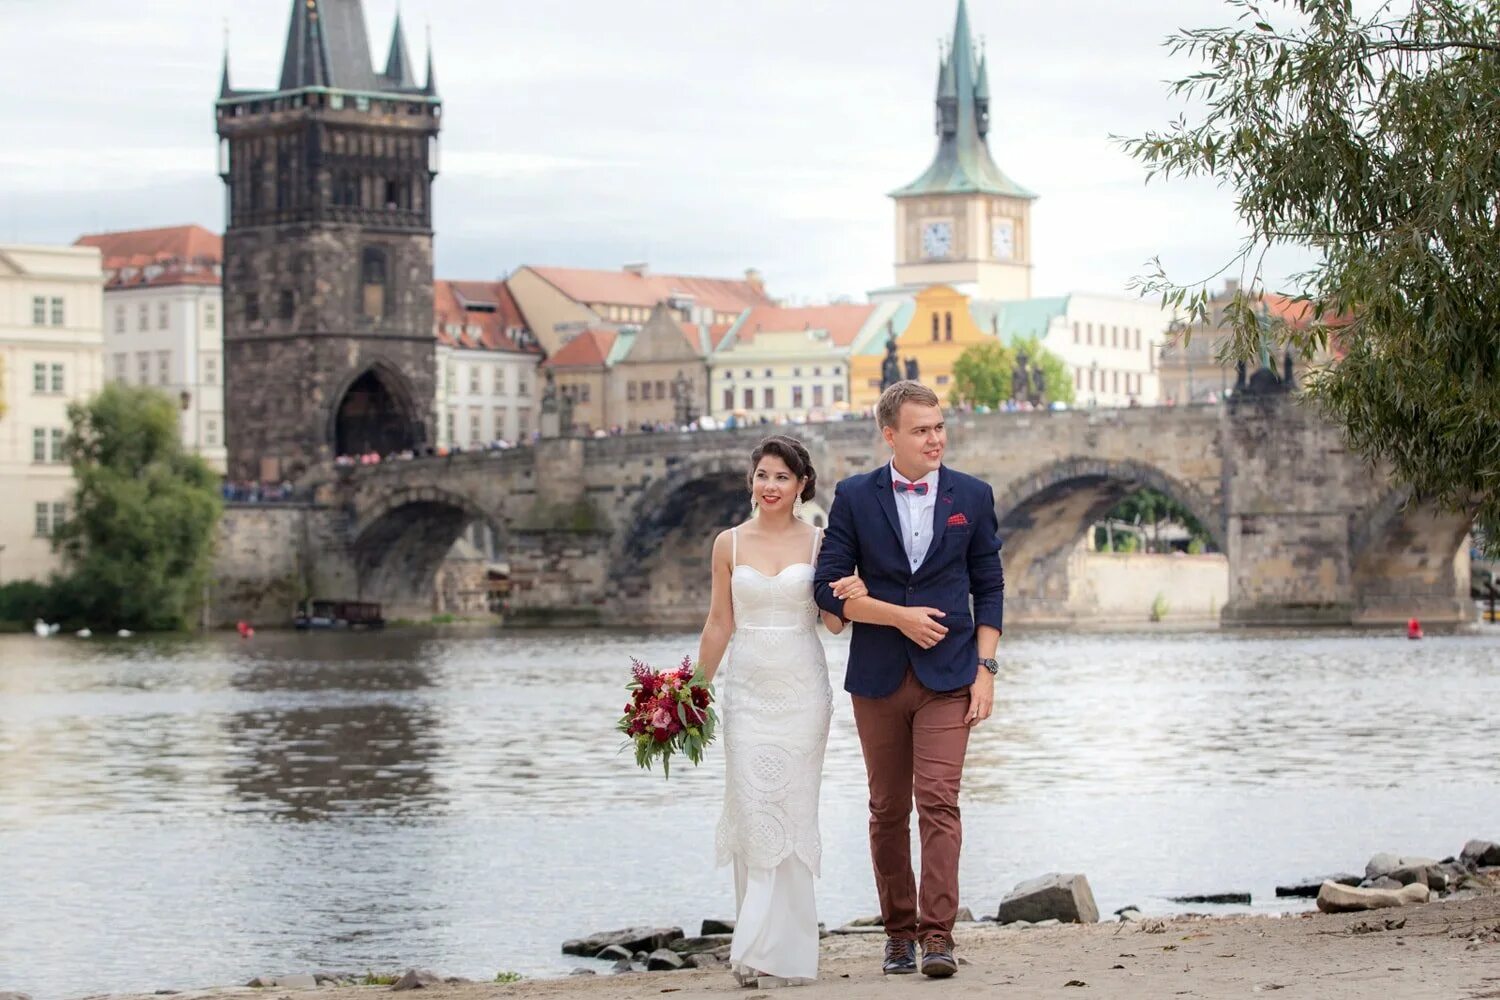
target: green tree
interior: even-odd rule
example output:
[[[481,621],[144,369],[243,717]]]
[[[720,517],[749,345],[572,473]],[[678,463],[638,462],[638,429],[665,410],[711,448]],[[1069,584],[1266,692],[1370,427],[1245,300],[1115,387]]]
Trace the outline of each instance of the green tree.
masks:
[[[1149,488],[1143,488],[1123,499],[1105,515],[1106,519],[1124,522],[1151,529],[1153,541],[1152,548],[1160,552],[1160,529],[1163,524],[1180,524],[1191,533],[1190,550],[1195,542],[1199,551],[1212,550],[1212,541],[1206,529],[1184,505],[1167,495]]]
[[[954,362],[952,398],[957,402],[994,408],[1011,398],[1011,382],[1016,360],[1013,352],[997,340],[968,347]]]
[[[64,556],[68,577],[59,587],[69,594],[72,614],[96,628],[177,629],[191,624],[208,577],[215,529],[221,510],[216,476],[200,457],[186,453],[181,446],[177,410],[170,398],[155,390],[112,383],[90,401],[69,405],[71,432],[65,445],[77,484],[70,514],[53,541]]]
[[[1155,177],[1209,177],[1231,190],[1248,235],[1225,269],[1240,267],[1242,289],[1226,312],[1235,333],[1232,353],[1249,360],[1260,342],[1255,306],[1265,251],[1285,245],[1309,249],[1316,263],[1290,281],[1315,321],[1302,330],[1278,326],[1271,333],[1307,357],[1322,351],[1334,330],[1342,359],[1311,374],[1305,391],[1342,426],[1353,449],[1390,467],[1420,497],[1474,512],[1489,539],[1500,537],[1500,248],[1496,195],[1500,188],[1500,100],[1500,6],[1491,0],[1403,0],[1367,5],[1344,0],[1227,0],[1233,24],[1178,32],[1167,46],[1203,66],[1171,88],[1195,104],[1191,117],[1123,144]],[[1158,263],[1141,285],[1202,322],[1209,314],[1207,284],[1174,284]]]
[[[1043,372],[1045,389],[1044,398],[1045,403],[1059,402],[1071,405],[1075,402],[1075,392],[1073,378],[1065,362],[1059,357],[1042,346],[1039,339],[1034,336],[1020,339],[1015,346],[1017,353],[1024,351],[1028,357],[1030,366],[1040,366]]]

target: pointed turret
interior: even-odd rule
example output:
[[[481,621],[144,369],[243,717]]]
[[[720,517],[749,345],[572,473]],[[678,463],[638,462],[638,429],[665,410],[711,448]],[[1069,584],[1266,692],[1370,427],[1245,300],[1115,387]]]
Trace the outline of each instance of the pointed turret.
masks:
[[[229,54],[226,42],[223,59],[219,97],[221,100],[233,96],[233,92],[230,80],[230,75]]]
[[[404,33],[401,15],[398,9],[388,57],[383,77],[387,85],[400,90],[414,90],[418,88]]]
[[[939,77],[937,112],[939,147],[932,163],[924,174],[910,185],[891,193],[897,198],[936,194],[990,193],[1030,199],[1036,196],[1013,182],[995,165],[986,141],[989,129],[989,88],[987,78],[987,59],[978,58],[965,0],[959,0],[953,34]]]
[[[427,33],[427,52],[426,83],[422,93],[435,98],[438,94],[435,75],[433,50],[430,27]]]

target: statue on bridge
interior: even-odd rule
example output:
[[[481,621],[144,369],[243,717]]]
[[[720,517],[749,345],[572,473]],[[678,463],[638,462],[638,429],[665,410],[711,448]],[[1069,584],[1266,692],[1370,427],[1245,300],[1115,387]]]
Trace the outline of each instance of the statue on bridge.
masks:
[[[913,357],[908,357],[905,362],[905,379],[912,381],[920,381],[920,373],[917,359]]]
[[[897,357],[897,345],[894,331],[888,326],[888,339],[886,345],[886,355],[882,365],[882,370],[880,387],[882,392],[902,379],[901,364]]]
[[[540,421],[539,425],[541,436],[545,438],[571,436],[573,428],[573,399],[570,393],[559,391],[554,370],[546,368],[544,378],[545,382],[540,402]]]
[[[1017,354],[1015,366],[1012,375],[1011,401],[1017,403],[1029,400],[1031,384],[1030,366],[1030,359],[1026,351],[1022,350]]]
[[[1039,363],[1032,369],[1031,384],[1031,394],[1030,399],[1033,405],[1039,407],[1045,404],[1047,385],[1045,372]]]

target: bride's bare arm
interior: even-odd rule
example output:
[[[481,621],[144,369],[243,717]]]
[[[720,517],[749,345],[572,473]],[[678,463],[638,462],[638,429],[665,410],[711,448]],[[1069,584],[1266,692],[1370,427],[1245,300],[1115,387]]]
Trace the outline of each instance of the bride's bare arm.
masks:
[[[698,666],[710,682],[716,673],[734,631],[734,622],[731,592],[732,557],[730,531],[720,532],[714,543],[711,557],[712,577],[710,608],[700,639]]]

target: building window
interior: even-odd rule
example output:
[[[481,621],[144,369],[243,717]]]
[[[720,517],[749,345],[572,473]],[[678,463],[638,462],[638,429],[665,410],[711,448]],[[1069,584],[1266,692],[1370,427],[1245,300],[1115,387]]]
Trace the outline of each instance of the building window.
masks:
[[[293,319],[295,311],[295,293],[289,289],[282,289],[279,294],[279,300],[278,315],[281,320],[288,321]]]
[[[158,377],[158,384],[163,386],[167,385],[171,382],[170,373],[170,367],[171,351],[157,351]]]
[[[838,404],[843,403],[845,400],[844,386],[840,385],[835,385],[833,388],[833,403]]]
[[[217,309],[217,304],[213,302],[206,302],[204,309],[204,325],[206,329],[211,330],[216,329],[218,324]]]
[[[498,407],[493,409],[492,414],[493,439],[498,439],[504,437],[504,410]]]
[[[637,384],[634,380],[627,383],[627,402],[633,402],[637,400]]]
[[[763,389],[763,409],[768,410],[774,410],[775,406],[775,392],[774,387],[767,387]]]
[[[952,312],[944,314],[944,340],[950,343],[953,339],[953,323]]]
[[[518,438],[524,439],[530,432],[531,411],[527,408],[523,408],[517,411],[518,417],[518,422],[517,426]]]
[[[1119,371],[1112,372],[1112,392],[1117,393],[1119,392]]]
[[[65,462],[64,445],[66,435],[62,428],[52,428],[49,435],[50,445],[50,461],[55,464],[59,464]]]
[[[66,518],[66,504],[62,502],[54,502],[52,505],[52,529],[54,533],[62,526]]]
[[[505,383],[506,369],[499,367],[493,368],[493,394],[499,396],[505,394]]]
[[[937,343],[940,339],[940,322],[937,314],[934,312],[932,316],[932,341]]]
[[[936,384],[939,386],[944,386],[949,384],[951,380],[950,376],[946,375],[938,375],[936,378]]]
[[[1111,346],[1117,348],[1120,346],[1119,341],[1119,327],[1115,325],[1112,329],[1112,341]]]
[[[804,393],[802,385],[792,386],[792,409],[801,409],[804,405]]]
[[[734,394],[732,388],[727,388],[723,390],[723,409],[726,411],[732,411],[734,404]]]
[[[841,375],[841,366],[835,366],[832,371],[832,373],[835,377]]]
[[[47,366],[42,363],[35,363],[33,366],[33,391],[36,393],[42,393],[46,391],[46,378]]]
[[[517,394],[521,396],[525,396],[529,395],[529,383],[525,373],[518,373],[518,377]]]
[[[802,377],[802,369],[799,367],[795,367],[792,372],[793,377],[798,378]]]
[[[667,390],[666,382],[662,380],[658,380],[655,384],[656,399],[663,400],[669,398]]]
[[[217,419],[213,418],[205,418],[205,424],[204,439],[207,446],[214,447],[218,445],[219,441],[219,432]]]
[[[128,354],[124,353],[117,353],[113,355],[114,373],[114,377],[117,382],[124,383],[127,379]]]
[[[822,373],[821,367],[814,367],[813,372],[813,377],[821,377]]]
[[[451,410],[446,414],[445,427],[445,435],[447,443],[451,444],[454,440],[456,436],[456,413]]]
[[[1082,374],[1081,369],[1074,368],[1074,373],[1075,389],[1082,390]]]
[[[53,297],[51,300],[51,322],[53,326],[61,326],[65,325],[64,299],[60,297]]]
[[[367,319],[381,319],[387,315],[391,304],[389,290],[389,275],[386,252],[379,248],[369,247],[364,250],[362,257],[361,280],[362,296],[361,303],[363,314]]]
[[[55,363],[51,365],[50,376],[50,392],[60,394],[65,392],[65,378],[64,365],[60,363]]]
[[[44,326],[46,323],[46,310],[47,304],[45,296],[35,296],[33,299],[33,325],[38,326]]]
[[[42,428],[35,428],[33,431],[33,463],[45,463],[47,459],[46,441],[47,442],[46,430]]]
[[[158,304],[158,316],[157,321],[158,329],[167,330],[170,326],[170,308],[168,302],[162,302]]]
[[[482,440],[481,414],[479,410],[475,409],[470,411],[469,416],[469,440],[471,445],[478,445]]]
[[[591,386],[587,383],[581,383],[578,388],[578,401],[586,404],[591,402]]]
[[[752,378],[754,374],[749,370],[744,371],[744,378],[748,380]],[[767,376],[768,378],[770,374],[768,370]]]
[[[116,334],[122,334],[126,332],[126,311],[124,306],[117,306],[115,310],[115,318],[114,329]]]
[[[138,381],[139,385],[150,385],[150,352],[137,352],[137,359]]]
[[[825,388],[821,385],[817,385],[813,387],[813,407],[818,408],[824,406],[824,400]]]
[[[209,386],[217,385],[219,380],[218,363],[217,355],[210,354],[204,356],[204,382]]]
[[[50,516],[51,507],[49,503],[38,501],[35,505],[35,531],[36,537],[49,537],[51,533]]]
[[[1093,334],[1092,323],[1085,323],[1085,342],[1087,346],[1092,346],[1093,342]]]
[[[456,367],[454,363],[450,361],[445,366],[445,384],[447,391],[451,394],[457,392],[457,382]]]
[[[260,305],[257,292],[245,293],[244,300],[244,314],[246,321],[252,323],[259,322],[261,318],[260,311]]]
[[[1073,341],[1075,345],[1080,343],[1080,324],[1076,321],[1072,323]]]
[[[743,409],[749,411],[754,409],[754,390],[750,388],[743,389]]]
[[[477,395],[481,393],[482,368],[477,364],[469,366],[469,391],[471,395]]]

